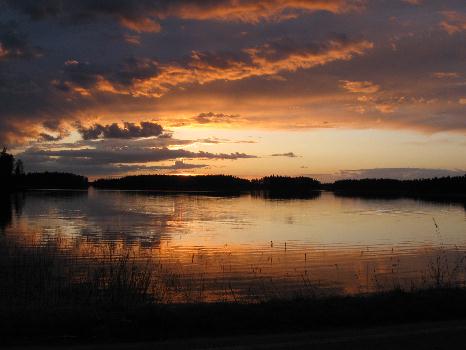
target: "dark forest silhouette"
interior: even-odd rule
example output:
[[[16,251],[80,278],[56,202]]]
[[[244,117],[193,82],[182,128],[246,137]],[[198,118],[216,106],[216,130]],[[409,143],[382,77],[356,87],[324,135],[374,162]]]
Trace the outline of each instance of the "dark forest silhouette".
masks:
[[[434,178],[430,179],[408,180],[382,179],[340,180],[330,184],[322,184],[313,178],[301,177],[269,176],[258,179],[249,180],[227,175],[178,176],[174,175],[141,175],[137,176],[129,176],[113,179],[99,179],[92,183],[94,187],[104,189],[158,190],[219,191],[268,191],[279,193],[300,195],[309,192],[324,190],[332,191],[340,195],[373,196],[394,196],[398,197],[409,196],[421,196],[466,198],[466,176]]]
[[[426,179],[402,180],[386,179],[372,179],[350,180],[340,180],[326,186],[336,194],[345,195],[372,196],[408,196],[412,197],[423,196],[461,198],[466,198],[466,175],[462,176],[436,178]]]
[[[24,173],[23,165],[21,160],[16,160],[12,154],[7,153],[7,149],[5,146],[0,154],[0,179],[2,183],[11,183],[21,177]]]
[[[328,190],[344,196],[401,197],[421,197],[466,199],[466,176],[448,177],[412,180],[378,179],[340,180],[330,184],[322,184],[317,180],[307,177],[268,176],[263,178],[250,180],[228,175],[203,175],[191,176],[169,175],[145,175],[125,176],[120,178],[100,179],[90,183],[86,177],[69,173],[59,172],[25,173],[22,161],[17,159],[4,148],[0,155],[0,188],[4,191],[10,191],[26,189],[85,189],[91,186],[100,189],[142,190],[161,191],[207,191],[228,193],[246,191],[258,191],[267,192],[269,197],[315,197],[316,192],[322,190]]]
[[[86,177],[69,173],[61,172],[25,173],[23,163],[20,159],[16,159],[13,155],[8,153],[5,146],[0,154],[0,190],[10,192],[23,189],[44,189],[48,188],[59,189],[63,188],[70,189],[88,189],[88,180]]]
[[[229,175],[208,175],[188,176],[166,175],[139,175],[137,176],[130,176],[114,179],[100,179],[93,182],[91,186],[104,189],[121,189],[144,190],[164,190],[205,191],[237,191],[264,190],[278,192],[301,192],[316,191],[320,189],[320,182],[311,178],[299,177],[267,176],[260,179],[248,180]]]
[[[109,189],[153,190],[163,190],[174,191],[178,190],[185,191],[233,191],[249,189],[250,182],[246,180],[237,177],[225,175],[193,176],[159,175],[139,175],[135,176],[126,176],[121,178],[111,179],[99,179],[93,182],[92,186],[96,188]]]

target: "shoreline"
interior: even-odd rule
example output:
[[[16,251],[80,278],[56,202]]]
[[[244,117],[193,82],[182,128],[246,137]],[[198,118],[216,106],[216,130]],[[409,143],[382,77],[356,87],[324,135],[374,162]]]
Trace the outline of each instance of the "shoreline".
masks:
[[[5,345],[25,346],[34,345],[78,345],[112,343],[167,341],[176,339],[184,341],[201,337],[209,338],[259,336],[273,333],[277,335],[298,332],[338,331],[342,329],[351,329],[398,326],[405,324],[466,320],[466,306],[463,301],[466,296],[466,288],[440,288],[405,292],[396,290],[391,292],[364,295],[286,300],[276,300],[255,304],[227,303],[173,304],[148,304],[135,307],[70,308],[36,311],[33,307],[3,312],[0,334]]]

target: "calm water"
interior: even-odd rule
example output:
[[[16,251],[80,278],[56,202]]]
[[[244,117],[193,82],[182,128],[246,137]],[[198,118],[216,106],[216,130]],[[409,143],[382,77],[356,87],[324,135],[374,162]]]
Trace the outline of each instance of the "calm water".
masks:
[[[163,274],[169,299],[179,301],[248,300],[309,294],[370,292],[375,290],[428,285],[441,278],[456,283],[464,283],[466,272],[463,260],[466,255],[466,213],[464,205],[426,202],[407,199],[386,200],[336,197],[331,193],[323,193],[315,199],[268,199],[248,194],[228,197],[193,194],[163,195],[152,193],[91,190],[87,192],[33,191],[13,196],[12,200],[3,202],[0,229],[4,237],[15,244],[29,246],[42,245],[59,237],[64,247],[74,246],[74,252],[98,251],[98,247],[115,247],[116,253],[129,252],[138,260],[151,259],[157,272]]]

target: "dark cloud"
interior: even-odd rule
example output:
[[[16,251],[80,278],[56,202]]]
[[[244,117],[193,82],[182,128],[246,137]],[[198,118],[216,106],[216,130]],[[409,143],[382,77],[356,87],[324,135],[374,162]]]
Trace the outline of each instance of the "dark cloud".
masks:
[[[41,55],[41,48],[31,46],[26,39],[25,35],[19,32],[17,25],[13,22],[4,24],[0,22],[0,61],[4,60],[17,59],[26,59],[38,57]]]
[[[42,126],[46,129],[53,131],[57,131],[61,129],[61,124],[60,120],[46,120],[42,122]]]
[[[34,163],[29,163],[25,166],[27,171],[59,171],[57,172],[66,171],[93,177],[101,176],[118,175],[135,173],[140,174],[158,172],[166,172],[190,170],[208,168],[208,164],[196,164],[177,161],[170,165],[155,165],[151,166],[132,164],[103,164],[98,166],[78,163],[74,164],[51,160],[44,158]]]
[[[32,148],[19,155],[24,158],[33,157],[37,157],[41,158],[46,157],[50,158],[59,157],[69,162],[78,162],[97,165],[108,163],[142,163],[163,161],[181,158],[193,159],[197,158],[202,159],[226,159],[233,160],[245,158],[257,158],[255,156],[237,152],[233,153],[212,153],[203,151],[195,152],[182,149],[175,149],[161,148],[153,149],[131,148],[127,147],[119,150],[89,149],[42,150]]]
[[[466,48],[464,0],[424,1],[413,7],[413,1],[304,1],[297,0],[245,1],[240,0],[196,1],[119,0],[113,1],[75,0],[0,0],[2,53],[0,72],[0,143],[23,146],[30,141],[58,137],[78,119],[88,128],[92,120],[104,120],[111,125],[112,121],[127,120],[138,113],[144,121],[156,114],[159,123],[170,127],[200,123],[218,127],[264,129],[352,128],[405,129],[428,132],[451,131],[464,134],[466,98],[465,70]],[[170,147],[176,140],[164,143],[159,139],[159,145]],[[28,60],[42,53],[45,59]],[[229,114],[209,112],[222,111]]]
[[[89,88],[95,85],[99,82],[99,78],[105,73],[104,68],[100,68],[87,62],[80,62],[73,60],[66,61],[63,71],[66,77],[66,81],[60,83],[62,84],[55,83],[56,87],[65,91],[70,91],[70,86],[66,82],[73,82],[74,84],[83,88]]]
[[[102,138],[110,138],[125,139],[160,136],[163,134],[163,127],[157,123],[149,122],[142,122],[138,125],[130,122],[125,122],[122,127],[115,123],[109,124],[107,125],[95,124],[89,127],[84,127],[78,124],[78,131],[84,140],[90,140]]]
[[[63,139],[63,135],[62,137],[61,135],[55,136],[45,133],[40,133],[39,136],[39,141],[47,142],[51,142],[58,141]]]
[[[200,164],[184,163],[184,159],[213,160],[232,160],[253,158],[257,156],[239,152],[227,153],[216,153],[201,151],[192,151],[181,148],[172,149],[168,147],[182,147],[201,142],[203,140],[181,140],[174,138],[172,133],[164,134],[163,129],[159,124],[150,122],[142,122],[138,125],[131,123],[124,123],[122,128],[116,124],[105,125],[97,124],[87,128],[77,125],[83,139],[71,143],[59,142],[60,136],[55,136],[45,133],[40,133],[39,142],[16,155],[22,159],[30,171],[73,171],[78,173],[92,176],[97,175],[106,175],[119,173],[157,171],[182,170],[205,168],[208,164]],[[162,163],[167,161],[175,161],[171,166]]]
[[[195,122],[199,123],[199,124],[220,123],[229,123],[233,121],[238,118],[239,118],[239,115],[230,115],[221,113],[217,113],[209,112],[207,113],[201,113],[193,118]]]
[[[57,87],[65,91],[74,91],[82,95],[95,95],[99,93],[107,93],[119,95],[128,95],[136,97],[160,97],[175,89],[196,84],[201,85],[217,81],[234,81],[265,76],[273,76],[282,72],[293,72],[323,65],[336,61],[346,61],[363,54],[373,48],[373,44],[366,40],[352,40],[343,35],[333,35],[321,42],[300,43],[290,39],[275,40],[262,45],[246,48],[237,53],[227,52],[193,51],[189,56],[179,60],[163,63],[149,59],[132,59],[111,69],[107,67],[72,61],[65,62],[64,77],[55,83]],[[200,116],[200,121],[215,120],[215,115],[208,113]]]
[[[286,152],[288,153],[279,153],[271,154],[271,156],[276,157],[285,157],[294,158],[298,157],[295,153],[291,152]]]
[[[216,1],[194,0],[141,0],[137,1],[125,0],[104,1],[86,0],[75,1],[71,0],[1,0],[0,4],[27,15],[33,20],[42,20],[48,18],[56,18],[66,22],[77,23],[96,21],[103,16],[114,18],[124,27],[137,32],[158,32],[161,27],[158,21],[170,18],[175,18],[199,20],[234,21],[255,23],[261,20],[284,20],[297,17],[302,14],[318,11],[325,11],[335,13],[340,13],[362,8],[363,1],[359,0],[308,0],[304,1],[290,0],[270,0],[266,1],[256,0],[220,0]]]

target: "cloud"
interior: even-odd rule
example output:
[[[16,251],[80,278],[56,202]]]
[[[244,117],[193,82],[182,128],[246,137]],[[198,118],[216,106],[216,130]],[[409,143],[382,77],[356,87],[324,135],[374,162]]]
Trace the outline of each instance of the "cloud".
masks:
[[[294,72],[300,69],[306,69],[327,64],[336,61],[347,61],[356,56],[361,55],[373,47],[372,43],[366,40],[354,41],[340,35],[322,42],[301,45],[290,39],[284,39],[245,49],[238,53],[226,52],[207,52],[193,51],[191,55],[182,61],[163,64],[153,60],[132,59],[131,62],[123,64],[117,71],[111,71],[85,63],[76,63],[65,65],[65,75],[63,80],[56,83],[57,87],[67,90],[73,90],[84,95],[92,95],[93,91],[135,96],[158,97],[179,86],[191,84],[204,84],[220,80],[225,81],[233,81],[264,76],[271,76],[281,72]]]
[[[84,140],[90,140],[102,138],[115,138],[126,139],[159,136],[163,134],[163,127],[156,123],[142,121],[139,125],[129,122],[125,122],[122,127],[115,123],[109,124],[107,125],[95,124],[89,127],[84,127],[78,124],[78,131]]]
[[[60,120],[50,119],[51,120],[46,120],[42,122],[42,126],[46,129],[53,131],[58,131],[63,130],[62,125],[61,127],[61,122]]]
[[[123,34],[123,38],[126,43],[133,45],[140,45],[141,43],[141,37],[138,35],[125,34],[124,36]]]
[[[181,149],[173,150],[167,148],[147,149],[129,147],[118,150],[98,149],[44,149],[30,148],[16,156],[25,163],[28,170],[32,170],[49,171],[53,170],[66,171],[73,171],[90,176],[98,174],[122,173],[124,171],[133,171],[138,169],[147,170],[193,169],[208,166],[204,165],[192,166],[188,164],[177,162],[174,166],[154,165],[145,163],[159,162],[172,160],[181,161],[181,159],[222,160],[232,160],[252,158],[256,158],[256,156],[238,152],[232,153],[213,153],[201,151],[195,152]]]
[[[162,171],[164,173],[174,171],[200,169],[206,168],[210,165],[204,164],[196,164],[177,161],[170,165],[150,165],[128,164],[102,164],[97,166],[78,163],[74,164],[67,163],[63,163],[59,161],[49,161],[44,158],[41,162],[33,163],[29,162],[26,166],[26,171],[36,171],[40,172],[45,171],[65,171],[93,177],[102,176],[136,174],[144,174]]]
[[[444,79],[459,78],[460,76],[461,75],[457,72],[435,72],[431,75],[433,75],[433,77],[440,79]]]
[[[257,141],[251,140],[232,140],[220,138],[212,137],[208,138],[194,140],[193,143],[210,144],[229,144],[227,143],[234,144],[253,144],[257,143]]]
[[[466,174],[466,170],[457,169],[453,170],[449,169],[425,168],[370,168],[368,169],[346,170],[341,170],[335,173],[321,174],[306,174],[306,176],[314,177],[324,182],[331,182],[343,179],[358,179],[375,178],[398,179],[403,180],[416,179],[440,177],[453,176],[463,176]]]
[[[455,11],[443,11],[444,20],[438,25],[449,34],[452,35],[459,32],[466,31],[466,14]]]
[[[144,32],[149,32],[147,33],[155,32],[159,32],[161,29],[161,25],[153,20],[154,19],[147,18],[143,18],[135,20],[134,19],[126,18],[124,18],[124,17],[120,19],[120,24],[124,27],[131,30],[139,33]]]
[[[341,13],[362,9],[364,1],[358,0],[285,0],[220,0],[216,1],[194,0],[179,0],[175,1],[157,0],[144,0],[140,1],[122,0],[117,1],[69,0],[50,0],[32,1],[0,0],[0,4],[27,15],[33,20],[42,20],[48,18],[56,18],[66,22],[79,23],[97,20],[103,16],[112,18],[125,28],[138,32],[159,32],[161,28],[160,21],[165,19],[174,18],[189,20],[206,20],[255,23],[265,20],[280,21],[297,17],[304,13],[309,13],[317,11],[325,11],[333,13]]]
[[[27,59],[40,57],[42,50],[37,47],[32,47],[27,41],[25,35],[18,31],[17,26],[13,21],[9,23],[5,24],[0,23],[0,61],[4,60],[19,59]]]
[[[38,139],[41,132],[56,137],[60,132],[45,128],[44,121],[61,121],[67,129],[77,119],[87,127],[97,120],[104,125],[125,120],[135,122],[152,119],[155,114],[162,125],[172,127],[198,123],[192,118],[201,112],[241,116],[230,120],[211,117],[205,126],[223,128],[277,129],[352,128],[400,129],[427,132],[452,131],[464,134],[466,126],[462,101],[466,96],[464,80],[465,31],[448,34],[437,24],[444,20],[460,29],[461,16],[443,14],[445,10],[461,14],[465,11],[458,1],[424,1],[422,6],[413,7],[396,0],[385,6],[380,2],[370,2],[364,11],[349,13],[348,2],[326,1],[233,1],[199,1],[127,1],[1,0],[2,20],[30,48],[42,46],[47,59],[33,60],[23,59],[31,56],[20,50],[22,57],[3,59],[0,63],[0,144],[15,145]],[[163,33],[150,35],[143,29],[153,30],[145,17],[162,26]],[[343,87],[341,81],[361,84],[351,86],[353,93]],[[329,33],[346,33],[347,37],[329,37]],[[376,93],[371,85],[363,86],[364,81],[381,87]]]
[[[39,142],[53,142],[58,141],[63,139],[63,136],[61,135],[54,136],[46,133],[40,133],[39,136]]]
[[[230,115],[221,113],[217,113],[209,112],[207,113],[201,113],[194,117],[193,118],[194,121],[200,124],[221,123],[229,123],[233,121],[238,118],[239,118],[239,115]]]
[[[89,164],[118,163],[138,163],[153,162],[171,160],[179,158],[185,158],[192,159],[196,158],[205,159],[225,159],[234,160],[244,158],[257,158],[255,156],[237,152],[231,153],[213,153],[202,151],[194,152],[182,149],[170,149],[166,148],[146,149],[128,148],[119,150],[87,149],[44,150],[35,150],[33,148],[19,156],[32,156],[53,158],[54,157],[59,157],[73,162],[78,161]]]
[[[41,133],[38,141],[16,156],[23,160],[29,171],[72,171],[89,176],[165,170],[182,170],[204,168],[208,166],[207,164],[194,164],[183,162],[187,159],[210,160],[232,160],[256,158],[256,156],[240,152],[222,153],[215,153],[203,151],[192,151],[181,148],[198,143],[203,140],[180,140],[175,138],[170,134],[163,133],[163,129],[159,124],[148,122],[142,122],[138,125],[131,123],[124,123],[122,127],[116,124],[103,125],[95,124],[87,128],[77,125],[76,126],[84,139],[73,142],[56,142],[60,138],[46,133]],[[175,161],[171,166],[158,162]]]
[[[363,93],[370,94],[378,92],[380,88],[380,86],[373,83],[369,81],[357,81],[341,80],[340,82],[342,87],[348,91],[354,93]]]
[[[22,159],[30,171],[75,171],[79,173],[89,175],[110,174],[126,172],[158,170],[176,170],[204,168],[209,165],[185,163],[184,159],[221,160],[231,160],[256,158],[256,156],[240,152],[222,153],[215,153],[203,151],[193,151],[181,148],[198,143],[204,140],[181,140],[174,138],[172,134],[164,133],[161,125],[151,122],[142,122],[138,124],[126,122],[121,126],[115,123],[106,125],[96,124],[89,127],[84,127],[79,124],[75,125],[83,139],[72,142],[56,142],[62,138],[45,133],[41,133],[38,141],[18,154],[18,158]],[[153,164],[168,161],[174,161],[174,165],[158,164]],[[51,123],[51,127],[57,126]]]
[[[291,152],[286,152],[288,153],[279,153],[271,154],[272,157],[285,157],[294,158],[298,157],[295,153]]]
[[[383,113],[393,113],[396,109],[396,105],[388,103],[381,103],[379,104],[375,104],[375,109],[380,112]]]
[[[138,173],[138,174],[151,172],[158,171],[181,170],[186,170],[201,169],[210,166],[206,164],[198,164],[188,163],[181,161],[176,161],[171,165],[135,165],[129,164],[105,165],[88,169],[81,168],[80,171],[86,171],[91,172],[92,175],[108,175],[119,174]]]
[[[401,0],[411,5],[421,5],[423,2],[423,0]]]

